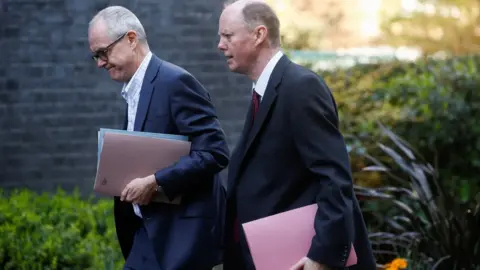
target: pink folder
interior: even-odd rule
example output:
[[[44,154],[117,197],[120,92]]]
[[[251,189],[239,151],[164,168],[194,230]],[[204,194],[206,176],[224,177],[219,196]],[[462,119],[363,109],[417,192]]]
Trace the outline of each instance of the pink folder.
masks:
[[[133,179],[150,175],[177,162],[183,156],[189,155],[191,142],[186,141],[155,137],[141,136],[111,132],[106,132],[103,136],[103,140],[94,187],[94,191],[104,195],[115,196],[120,196],[125,186]],[[162,199],[160,194],[153,201],[160,201],[167,200],[166,197]]]
[[[254,263],[257,270],[270,270],[274,269],[285,270],[289,269],[308,253],[312,238],[315,234],[314,227],[314,219],[317,209],[317,204],[313,204],[242,224]],[[351,266],[357,264],[357,257],[353,245],[345,266]]]

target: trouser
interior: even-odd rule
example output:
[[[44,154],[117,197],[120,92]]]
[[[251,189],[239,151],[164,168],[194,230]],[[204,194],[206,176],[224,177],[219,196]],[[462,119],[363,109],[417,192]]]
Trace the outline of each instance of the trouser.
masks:
[[[227,247],[225,251],[225,258],[223,266],[223,270],[255,270],[254,266],[253,265],[253,261],[244,259],[249,258],[243,251],[239,242],[235,242],[237,243],[231,243]]]
[[[154,250],[152,244],[149,239],[145,227],[142,225],[135,234],[134,238],[134,242],[130,253],[125,263],[123,270],[162,270],[156,258]],[[190,269],[193,270],[203,270],[201,269]],[[210,269],[204,269],[207,270],[212,270]]]

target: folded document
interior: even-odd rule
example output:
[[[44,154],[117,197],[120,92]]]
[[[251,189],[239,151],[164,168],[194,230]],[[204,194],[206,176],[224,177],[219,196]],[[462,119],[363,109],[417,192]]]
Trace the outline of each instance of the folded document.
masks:
[[[160,170],[175,164],[181,157],[189,155],[191,144],[186,136],[143,132],[108,129],[101,128],[98,133],[98,153],[97,172],[94,187],[94,191],[104,195],[113,196],[120,196],[124,188],[131,180],[151,175]],[[169,201],[164,194],[160,193],[152,200],[158,202],[179,203],[181,198],[177,198],[173,201]]]
[[[273,215],[242,224],[253,260],[257,270],[288,269],[298,262],[302,258],[307,255],[312,239],[315,235],[314,225],[314,221],[317,210],[317,203]],[[352,243],[350,249],[345,250],[345,266],[348,267],[357,264],[357,258],[356,253]]]

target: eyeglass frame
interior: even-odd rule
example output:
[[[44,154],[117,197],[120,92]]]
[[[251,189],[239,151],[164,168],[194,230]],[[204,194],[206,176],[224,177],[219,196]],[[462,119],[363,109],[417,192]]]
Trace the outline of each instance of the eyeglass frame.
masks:
[[[100,59],[104,61],[108,61],[108,51],[111,49],[120,41],[126,36],[128,32],[126,32],[118,38],[107,46],[105,48],[98,50],[91,56],[94,61],[97,62],[99,58]]]

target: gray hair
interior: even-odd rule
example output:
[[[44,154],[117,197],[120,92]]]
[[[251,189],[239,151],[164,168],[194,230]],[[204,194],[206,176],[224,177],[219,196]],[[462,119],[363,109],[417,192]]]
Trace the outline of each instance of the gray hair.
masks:
[[[140,21],[135,14],[126,8],[121,6],[110,6],[103,9],[96,14],[89,23],[89,28],[99,20],[103,21],[107,28],[107,34],[111,40],[115,40],[129,31],[132,30],[136,32],[138,40],[142,43],[147,44],[147,39],[145,31],[143,26]]]
[[[280,30],[280,23],[278,18],[274,10],[266,3],[262,1],[254,0],[249,1],[241,1],[244,3],[242,11],[243,19],[248,29],[251,30],[260,25],[263,25],[267,28],[269,35],[268,37],[270,42],[273,47],[280,47],[281,43]],[[227,0],[224,4],[224,8],[235,3],[240,2],[239,0]]]
[[[251,2],[246,4],[242,11],[244,19],[246,23],[251,30],[260,25],[264,25],[267,29],[269,34],[269,39],[271,43],[274,47],[279,47],[281,42],[280,39],[280,23],[278,18],[276,14],[272,8],[267,4],[263,2]]]

